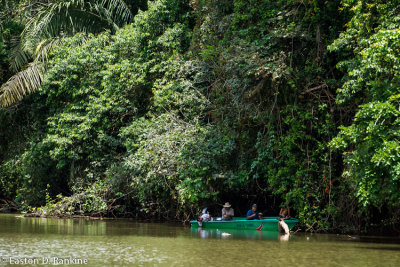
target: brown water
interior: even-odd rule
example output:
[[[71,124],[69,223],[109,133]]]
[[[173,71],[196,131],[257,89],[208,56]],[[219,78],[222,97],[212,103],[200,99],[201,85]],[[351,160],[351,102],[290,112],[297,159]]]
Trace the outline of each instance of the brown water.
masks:
[[[60,219],[26,218],[8,214],[0,214],[0,266],[33,266],[32,264],[47,266],[83,265],[90,266],[251,266],[381,266],[400,266],[400,240],[391,238],[351,237],[339,235],[295,234],[288,237],[272,233],[253,231],[242,232],[225,230],[221,231],[194,230],[180,225],[160,223],[143,223],[127,220],[90,221],[83,219]]]

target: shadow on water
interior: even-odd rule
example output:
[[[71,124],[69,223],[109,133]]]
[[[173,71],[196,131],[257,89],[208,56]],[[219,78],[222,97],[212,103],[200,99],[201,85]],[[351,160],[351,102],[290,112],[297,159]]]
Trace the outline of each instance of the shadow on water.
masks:
[[[395,236],[384,236],[380,237],[374,236],[359,236],[361,237],[352,238],[353,240],[351,241],[354,241],[364,243],[390,244],[400,244],[400,238]]]
[[[382,247],[376,246],[372,246],[370,247],[358,247],[361,249],[377,250],[381,250],[394,251],[399,251],[400,253],[400,247]]]

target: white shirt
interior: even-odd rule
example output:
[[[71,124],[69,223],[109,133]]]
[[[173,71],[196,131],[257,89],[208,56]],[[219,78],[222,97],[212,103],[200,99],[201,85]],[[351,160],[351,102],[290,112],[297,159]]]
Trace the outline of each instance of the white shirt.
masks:
[[[231,208],[228,210],[227,208],[223,208],[222,211],[222,218],[223,220],[225,214],[226,215],[233,217],[234,216],[234,212],[233,208]]]
[[[200,218],[204,219],[202,220],[205,221],[209,221],[210,219],[210,215],[207,213],[203,213]]]

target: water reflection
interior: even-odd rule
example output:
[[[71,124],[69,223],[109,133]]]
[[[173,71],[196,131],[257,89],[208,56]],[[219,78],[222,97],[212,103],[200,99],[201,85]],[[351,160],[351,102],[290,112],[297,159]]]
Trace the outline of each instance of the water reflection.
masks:
[[[88,259],[88,266],[190,266],[197,263],[207,266],[265,266],[282,265],[282,259],[285,259],[285,265],[306,266],[382,266],[382,259],[386,259],[384,266],[397,266],[400,261],[400,248],[399,239],[389,242],[386,238],[376,243],[374,238],[365,238],[365,243],[362,237],[354,239],[346,235],[326,235],[298,233],[287,236],[272,232],[245,230],[231,230],[191,229],[180,224],[156,223],[147,223],[128,220],[101,220],[92,221],[81,219],[24,218],[11,215],[0,214],[0,259],[19,259],[28,258],[32,259],[53,258],[73,258]]]
[[[242,239],[265,240],[271,240],[288,241],[292,238],[289,234],[285,235],[286,234],[280,234],[276,231],[266,231],[248,230],[244,230],[224,229],[226,230],[218,229],[209,229],[195,228],[191,228],[191,237],[199,237],[203,239],[210,239],[208,238],[215,239]]]
[[[12,224],[7,224],[8,229],[1,228],[0,232],[13,232],[24,233],[47,234],[54,234],[77,235],[102,235],[106,234],[107,230],[107,225],[105,221],[94,221],[78,219],[69,219],[47,218],[26,218],[19,216],[15,218],[15,222]]]
[[[31,217],[27,218],[22,216],[10,215],[0,215],[0,233],[16,233],[25,234],[23,233],[38,234],[79,235],[92,236],[103,236],[107,235],[116,236],[120,235],[153,236],[158,236],[175,237],[180,235],[186,231],[186,229],[175,224],[161,223],[150,223],[142,222],[126,219],[104,220],[90,220],[83,218],[68,219],[50,218],[37,218]]]
[[[283,241],[284,242],[289,241],[290,235],[291,234],[279,234],[279,241]]]

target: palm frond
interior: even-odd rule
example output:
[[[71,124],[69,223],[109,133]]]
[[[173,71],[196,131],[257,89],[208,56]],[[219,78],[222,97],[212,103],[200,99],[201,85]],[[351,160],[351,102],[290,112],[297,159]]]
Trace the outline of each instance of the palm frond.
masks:
[[[55,46],[61,45],[63,42],[64,38],[61,36],[62,37],[58,37],[46,39],[42,41],[38,44],[34,53],[33,56],[35,59],[35,61],[43,62],[47,62],[48,60],[49,53],[53,50]]]
[[[121,27],[132,22],[133,20],[133,15],[128,7],[125,2],[126,1],[118,0],[101,0],[100,2],[99,0],[99,5],[109,12],[113,21],[120,27]]]
[[[41,63],[35,62],[37,63],[32,63],[24,70],[16,74],[12,77],[1,87],[0,92],[0,104],[2,107],[6,107],[22,99],[27,95],[38,90],[40,88],[43,77],[43,67]]]
[[[52,1],[38,1],[26,6],[28,14],[34,14],[27,22],[18,42],[10,56],[11,67],[16,71],[20,70],[30,61],[33,55],[34,61],[27,68],[19,72],[9,79],[0,89],[0,106],[7,106],[21,99],[26,95],[39,89],[43,78],[44,68],[42,63],[47,61],[49,52],[57,45],[61,43],[63,36],[71,36],[79,32],[89,33],[97,33],[109,29],[115,31],[133,20],[133,15],[124,1],[120,0],[54,0]]]
[[[53,50],[55,46],[61,45],[66,37],[62,36],[56,38],[46,39],[39,44],[34,54],[35,60],[24,70],[19,72],[9,79],[0,89],[0,107],[6,107],[20,100],[25,96],[40,89],[46,69],[46,63],[48,60],[49,53]],[[88,35],[82,35],[77,45],[82,45],[90,39]]]
[[[48,60],[49,55],[52,50],[57,46],[58,46],[62,45],[64,41],[68,36],[61,36],[57,37],[46,39],[42,41],[38,44],[33,56],[37,62],[46,63]],[[79,40],[79,41],[75,42],[75,46],[80,46],[84,44],[90,39],[90,35],[82,34],[81,33]]]
[[[51,24],[52,20],[54,24],[54,18],[55,12],[50,12],[46,10],[42,10],[27,22],[23,31],[21,35],[21,39],[23,44],[23,49],[29,51],[34,50],[36,46],[41,40],[57,36],[57,33],[51,34],[50,29],[55,26]]]
[[[60,0],[58,1],[40,2],[36,8],[35,15],[28,20],[21,35],[19,45],[11,55],[12,66],[13,70],[20,70],[29,60],[29,55],[34,53],[40,43],[44,40],[60,36],[62,34],[71,36],[79,32],[91,33],[95,33],[110,29],[115,31],[133,20],[133,15],[123,0],[97,0],[93,1],[83,0]]]
[[[49,3],[45,5],[41,5],[35,16],[28,21],[22,34],[22,39],[26,44],[25,49],[28,49],[38,43],[43,39],[58,36],[62,30],[70,35],[80,32],[100,32],[107,28],[116,30],[120,27],[125,25],[133,20],[133,15],[123,0],[98,0],[94,1],[80,0],[75,0],[69,1],[63,0]]]
[[[19,71],[24,66],[29,62],[30,62],[32,58],[31,53],[30,53],[22,48],[23,45],[19,36],[17,36],[11,39],[11,48],[9,56],[9,62],[11,70],[15,72]]]

